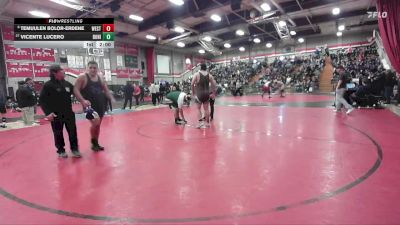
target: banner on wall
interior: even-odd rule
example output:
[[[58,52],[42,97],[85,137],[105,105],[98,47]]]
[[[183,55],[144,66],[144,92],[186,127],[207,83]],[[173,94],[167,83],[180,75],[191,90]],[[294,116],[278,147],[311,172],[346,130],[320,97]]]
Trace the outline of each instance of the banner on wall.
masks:
[[[110,70],[111,69],[111,65],[110,60],[111,59],[105,58],[103,60],[104,65],[104,69],[106,70]]]
[[[142,77],[142,73],[141,69],[135,68],[119,68],[111,72],[116,73],[118,79],[119,78],[126,78],[137,79],[141,79]]]
[[[3,25],[2,28],[3,40],[12,41],[14,41],[14,28],[11,26],[7,25]]]
[[[32,63],[20,63],[6,62],[8,78],[9,77],[33,77],[33,70]]]
[[[32,60],[31,49],[29,48],[16,48],[12,45],[10,45],[6,44],[5,46],[4,44],[5,50],[6,60],[12,59],[13,60]]]
[[[85,73],[86,71],[86,69],[78,69],[68,68],[64,68],[64,71],[75,75],[79,75]]]
[[[129,74],[130,78],[135,79],[141,79],[142,77],[141,70],[136,68],[136,69],[129,68]]]
[[[54,49],[44,48],[32,48],[32,59],[35,60],[44,61],[55,62],[55,56]]]
[[[128,44],[126,47],[126,53],[127,55],[131,55],[138,56],[139,50],[137,46]]]
[[[125,67],[136,68],[138,68],[138,58],[137,56],[125,55]]]
[[[117,67],[123,67],[123,59],[122,55],[117,55],[116,59],[117,57]]]
[[[119,42],[115,42],[114,47],[114,48],[117,53],[125,54],[126,52],[126,44],[124,43]]]
[[[34,71],[35,77],[49,77],[49,69],[48,71],[49,65],[47,64],[34,63],[33,65],[33,69]]]
[[[106,81],[108,82],[112,81],[112,77],[111,72],[110,70],[105,70],[104,75],[105,82]]]
[[[116,75],[117,73],[117,78],[129,78],[129,69],[127,68],[119,68],[115,70]]]

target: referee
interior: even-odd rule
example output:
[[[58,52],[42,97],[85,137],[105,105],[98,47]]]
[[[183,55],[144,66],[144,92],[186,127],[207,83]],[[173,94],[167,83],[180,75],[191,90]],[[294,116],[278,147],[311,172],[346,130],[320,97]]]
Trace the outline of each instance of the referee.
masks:
[[[49,70],[50,80],[45,83],[40,96],[40,104],[43,110],[46,115],[46,119],[51,122],[55,143],[59,157],[64,158],[68,157],[64,149],[65,145],[63,134],[63,128],[65,124],[69,137],[70,146],[73,157],[79,158],[81,155],[79,151],[78,144],[76,124],[75,115],[72,109],[71,96],[73,93],[73,85],[64,79],[65,76],[64,71],[59,65],[55,64],[50,66]]]

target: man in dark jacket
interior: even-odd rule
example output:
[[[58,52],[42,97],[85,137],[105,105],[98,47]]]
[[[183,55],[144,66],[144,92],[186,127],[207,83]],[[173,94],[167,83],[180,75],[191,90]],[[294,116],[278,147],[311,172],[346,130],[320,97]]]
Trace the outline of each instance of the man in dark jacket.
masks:
[[[145,89],[144,88],[143,84],[142,84],[139,86],[140,90],[140,102],[144,102]]]
[[[78,146],[77,132],[76,125],[75,115],[72,109],[71,94],[72,96],[74,86],[64,79],[64,70],[60,66],[55,64],[50,66],[49,71],[51,80],[45,83],[40,96],[40,104],[43,110],[46,115],[46,119],[51,122],[55,143],[59,157],[66,158],[68,157],[64,148],[65,145],[63,135],[64,123],[69,136],[70,146],[73,156],[74,157],[81,157]]]
[[[127,82],[127,83],[124,88],[124,97],[125,99],[123,107],[124,110],[129,100],[129,109],[133,108],[132,107],[132,99],[134,90],[133,86],[131,82]]]
[[[396,84],[397,83],[395,79],[395,74],[391,71],[387,71],[385,75],[384,90],[384,95],[386,100],[386,104],[390,104],[391,102],[391,98],[393,95],[393,91],[394,87]]]
[[[0,120],[1,118],[0,124],[0,128],[6,128],[6,119],[5,115],[7,111],[6,108],[6,99],[5,94],[4,94],[0,92]]]
[[[35,115],[34,109],[37,102],[37,98],[36,93],[33,87],[33,82],[32,78],[26,78],[25,80],[25,84],[19,87],[19,88],[16,93],[16,98],[18,103],[18,107],[21,108],[22,112],[22,117],[25,125],[32,125],[34,122],[34,113]]]

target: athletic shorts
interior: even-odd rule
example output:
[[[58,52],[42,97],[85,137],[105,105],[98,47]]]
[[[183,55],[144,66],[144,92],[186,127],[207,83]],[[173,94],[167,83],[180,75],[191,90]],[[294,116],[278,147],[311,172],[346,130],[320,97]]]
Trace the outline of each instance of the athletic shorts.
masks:
[[[176,102],[172,102],[171,105],[174,109],[178,109],[178,103]]]
[[[270,92],[270,87],[266,86],[264,86],[263,85],[262,90],[265,94],[265,92]]]
[[[93,108],[93,110],[97,112],[100,118],[103,118],[105,113],[105,102],[101,101],[96,102],[96,101],[91,102],[91,108]]]
[[[201,94],[203,95],[198,95],[197,97],[199,101],[198,103],[204,103],[208,102],[210,98],[209,95],[210,94]]]

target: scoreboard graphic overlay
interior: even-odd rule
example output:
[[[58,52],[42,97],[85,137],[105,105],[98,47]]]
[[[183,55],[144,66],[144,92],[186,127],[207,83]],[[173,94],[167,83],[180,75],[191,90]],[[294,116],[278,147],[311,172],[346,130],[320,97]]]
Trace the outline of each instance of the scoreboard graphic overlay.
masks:
[[[114,40],[115,36],[114,31],[114,18],[48,18],[44,19],[40,18],[15,18],[14,21],[14,40],[15,47],[21,48],[25,47],[36,48],[44,47],[49,48],[114,48]]]

